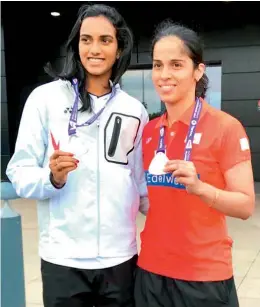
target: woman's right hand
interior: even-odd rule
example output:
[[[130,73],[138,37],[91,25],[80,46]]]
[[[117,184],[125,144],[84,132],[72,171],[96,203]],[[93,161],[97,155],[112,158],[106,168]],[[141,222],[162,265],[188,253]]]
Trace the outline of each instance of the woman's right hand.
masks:
[[[58,150],[56,150],[50,158],[50,161],[49,166],[53,177],[54,183],[54,184],[58,186],[62,186],[66,183],[67,179],[68,173],[76,169],[79,161],[77,159],[73,158],[73,154],[71,153],[65,152]]]

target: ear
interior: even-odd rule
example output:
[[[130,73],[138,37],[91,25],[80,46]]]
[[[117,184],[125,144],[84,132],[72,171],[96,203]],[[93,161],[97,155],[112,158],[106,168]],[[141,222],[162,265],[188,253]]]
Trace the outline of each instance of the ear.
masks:
[[[121,50],[118,50],[117,52],[116,59],[119,59],[121,54]]]
[[[200,63],[196,69],[194,73],[194,76],[197,83],[202,77],[205,72],[206,66],[205,68],[205,64],[201,63]]]

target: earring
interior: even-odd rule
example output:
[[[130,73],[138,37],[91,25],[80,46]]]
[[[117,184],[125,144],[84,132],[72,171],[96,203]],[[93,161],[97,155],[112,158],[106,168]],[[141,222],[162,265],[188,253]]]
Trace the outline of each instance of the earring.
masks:
[[[118,60],[120,56],[119,54],[119,52],[116,57]]]

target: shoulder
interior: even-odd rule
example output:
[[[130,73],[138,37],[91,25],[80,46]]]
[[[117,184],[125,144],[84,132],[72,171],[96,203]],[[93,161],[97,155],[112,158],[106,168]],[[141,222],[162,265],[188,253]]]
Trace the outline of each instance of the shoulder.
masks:
[[[209,105],[207,107],[207,113],[212,124],[213,124],[219,129],[224,132],[231,129],[236,129],[239,127],[243,127],[242,123],[236,118],[230,114],[222,110],[217,109]]]
[[[146,109],[142,103],[137,99],[130,95],[120,88],[117,91],[117,99],[120,100],[120,105],[122,101],[128,109],[131,109],[136,112],[140,114],[140,116],[148,120],[149,118],[148,113]]]
[[[146,133],[150,134],[155,128],[158,122],[160,121],[161,117],[160,115],[159,117],[157,117],[149,121],[146,125],[144,129],[144,134],[148,134]]]
[[[64,91],[69,85],[70,87],[70,82],[68,81],[63,80],[59,79],[59,80],[52,81],[38,86],[31,92],[31,95],[49,95],[58,93]]]
[[[229,148],[237,146],[234,144],[240,144],[241,148],[245,148],[243,144],[248,142],[248,136],[246,131],[243,125],[238,119],[224,111],[216,109],[210,106],[208,110],[208,115],[207,124],[209,136],[213,137],[214,132],[216,144],[218,144],[220,152],[228,152],[228,150],[236,150]]]
[[[59,79],[59,80],[52,81],[38,86],[33,89],[27,99],[26,104],[27,107],[38,108],[45,108],[48,104],[48,106],[52,106],[53,104],[57,105],[57,102],[59,102],[63,100],[67,95],[68,91],[71,86],[69,81],[64,81]]]
[[[120,98],[124,98],[127,103],[131,103],[132,106],[140,108],[143,110],[146,110],[143,104],[139,100],[128,94],[128,93],[121,89],[118,89],[117,94],[119,99],[120,96]]]

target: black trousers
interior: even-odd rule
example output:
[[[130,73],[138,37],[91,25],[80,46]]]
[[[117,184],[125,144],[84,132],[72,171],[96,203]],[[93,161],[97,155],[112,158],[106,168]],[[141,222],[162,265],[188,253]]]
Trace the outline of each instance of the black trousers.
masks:
[[[43,301],[45,307],[129,307],[134,307],[134,278],[136,267],[137,255],[127,261],[117,266],[111,267],[112,268],[90,270],[80,269],[57,265],[41,260],[41,267],[43,287]]]
[[[238,307],[239,305],[234,280],[233,278],[224,281],[210,282],[192,282],[179,280],[166,277],[151,273],[140,268],[137,268],[136,272],[135,291],[135,307]]]

